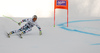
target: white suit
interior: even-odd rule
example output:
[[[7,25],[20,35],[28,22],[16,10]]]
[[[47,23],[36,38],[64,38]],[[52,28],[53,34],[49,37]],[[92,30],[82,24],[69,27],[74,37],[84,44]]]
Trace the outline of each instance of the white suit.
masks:
[[[27,22],[24,26],[17,30],[11,31],[12,34],[22,31],[23,33],[23,34],[28,32],[31,31],[33,26],[36,26],[39,30],[40,32],[41,30],[41,29],[39,25],[38,25],[36,21],[34,22],[32,18],[27,18],[29,19],[23,19],[21,22],[21,23],[26,22]]]

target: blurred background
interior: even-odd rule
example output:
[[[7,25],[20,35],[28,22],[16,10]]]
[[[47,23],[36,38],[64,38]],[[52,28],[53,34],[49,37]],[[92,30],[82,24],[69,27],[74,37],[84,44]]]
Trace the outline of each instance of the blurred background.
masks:
[[[37,14],[39,18],[53,18],[54,16],[54,0],[0,0],[0,17],[2,17],[2,15],[6,15],[7,16],[20,18],[21,17],[30,17],[34,15],[35,14],[36,16]],[[93,17],[100,17],[100,0],[69,0],[69,17],[71,18],[75,18],[73,19],[77,18],[81,18],[88,17],[88,18]],[[56,9],[56,16],[57,14],[56,18],[57,16],[60,17],[58,16],[62,17],[66,17],[67,16],[66,13],[67,11],[63,9]]]

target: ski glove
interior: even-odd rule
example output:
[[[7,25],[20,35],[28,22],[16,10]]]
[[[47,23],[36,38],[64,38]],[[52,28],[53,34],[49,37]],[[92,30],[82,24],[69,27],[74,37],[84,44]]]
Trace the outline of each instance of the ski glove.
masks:
[[[38,27],[39,31],[40,31],[39,34],[42,35],[42,32],[40,27]]]
[[[42,31],[40,31],[39,34],[42,35]]]
[[[18,24],[20,27],[21,23],[21,22],[19,22]]]

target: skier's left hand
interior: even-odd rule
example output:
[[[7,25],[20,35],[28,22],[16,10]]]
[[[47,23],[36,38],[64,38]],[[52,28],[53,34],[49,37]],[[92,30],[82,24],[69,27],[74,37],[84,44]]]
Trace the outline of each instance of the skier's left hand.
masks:
[[[42,31],[40,31],[39,34],[42,35]]]
[[[21,23],[21,22],[19,22],[18,24],[20,27]]]

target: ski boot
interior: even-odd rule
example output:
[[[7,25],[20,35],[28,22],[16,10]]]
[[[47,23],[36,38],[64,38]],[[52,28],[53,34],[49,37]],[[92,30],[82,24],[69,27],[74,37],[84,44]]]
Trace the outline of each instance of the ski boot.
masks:
[[[8,38],[10,38],[10,34],[8,32],[7,34]]]
[[[23,38],[21,33],[20,35],[19,33],[21,39],[22,38]]]

